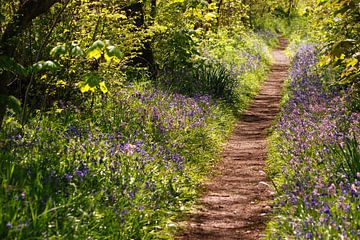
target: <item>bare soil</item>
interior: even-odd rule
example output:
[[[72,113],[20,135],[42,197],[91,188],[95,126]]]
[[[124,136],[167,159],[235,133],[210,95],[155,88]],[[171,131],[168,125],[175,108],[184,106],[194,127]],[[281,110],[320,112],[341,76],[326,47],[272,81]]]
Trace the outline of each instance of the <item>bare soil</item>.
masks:
[[[263,236],[268,215],[271,211],[271,200],[274,193],[271,184],[264,171],[267,154],[267,132],[280,109],[279,104],[283,82],[287,78],[289,62],[283,51],[286,45],[286,40],[280,37],[281,47],[272,51],[273,63],[270,74],[264,83],[260,92],[253,100],[249,107],[237,124],[223,153],[223,158],[216,170],[220,173],[205,185],[205,190],[198,203],[197,210],[188,216],[185,229],[176,240],[198,240],[209,239],[226,240],[239,239],[243,240],[254,239],[259,239]]]

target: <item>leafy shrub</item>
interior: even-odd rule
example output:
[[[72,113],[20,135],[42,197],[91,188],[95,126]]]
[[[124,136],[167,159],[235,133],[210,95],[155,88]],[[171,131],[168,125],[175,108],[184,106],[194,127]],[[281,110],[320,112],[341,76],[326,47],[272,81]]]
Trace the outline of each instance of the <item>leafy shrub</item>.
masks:
[[[241,111],[257,90],[268,69],[270,62],[270,57],[268,49],[264,42],[254,34],[245,34],[234,37],[229,37],[226,33],[220,32],[213,36],[199,46],[197,51],[199,55],[194,55],[190,66],[179,65],[162,79],[164,85],[178,92],[192,96],[199,94],[208,94],[216,98],[225,100],[238,111]]]

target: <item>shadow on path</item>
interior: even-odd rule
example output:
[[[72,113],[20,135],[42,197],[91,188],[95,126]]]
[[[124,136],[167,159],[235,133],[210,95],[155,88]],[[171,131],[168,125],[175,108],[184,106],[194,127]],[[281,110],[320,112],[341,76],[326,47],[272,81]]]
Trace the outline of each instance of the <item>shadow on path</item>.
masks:
[[[206,190],[199,201],[198,211],[189,215],[184,232],[177,239],[182,240],[211,239],[224,240],[239,239],[244,240],[261,238],[267,219],[267,215],[271,210],[269,202],[273,193],[264,171],[266,155],[266,141],[267,131],[280,109],[279,104],[283,82],[287,76],[289,62],[283,52],[287,44],[285,39],[280,39],[281,47],[273,51],[273,64],[270,75],[263,85],[259,95],[254,98],[248,109],[243,115],[242,119],[238,122],[223,153],[223,159],[217,169],[220,174],[206,184]]]

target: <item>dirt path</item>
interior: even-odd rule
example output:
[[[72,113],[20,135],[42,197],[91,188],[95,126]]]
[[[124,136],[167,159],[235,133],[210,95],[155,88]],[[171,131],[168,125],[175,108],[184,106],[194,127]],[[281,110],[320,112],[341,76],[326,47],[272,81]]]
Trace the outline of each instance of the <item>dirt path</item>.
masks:
[[[266,155],[266,143],[267,131],[279,110],[279,103],[281,96],[282,83],[287,76],[288,60],[283,52],[287,42],[281,38],[281,47],[273,51],[273,64],[270,75],[264,84],[259,94],[253,101],[249,108],[244,114],[242,120],[238,122],[223,154],[223,160],[218,169],[219,174],[206,185],[206,190],[199,202],[198,211],[189,216],[186,229],[182,236],[176,239],[180,240],[211,239],[223,240],[238,239],[244,240],[261,238],[264,230],[267,215],[271,210],[269,201],[273,193],[264,171]]]

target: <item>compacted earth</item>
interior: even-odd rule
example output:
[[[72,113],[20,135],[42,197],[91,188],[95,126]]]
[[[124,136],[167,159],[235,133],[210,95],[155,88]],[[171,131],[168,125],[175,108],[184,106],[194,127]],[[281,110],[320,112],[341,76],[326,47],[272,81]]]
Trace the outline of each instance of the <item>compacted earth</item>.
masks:
[[[260,92],[253,100],[249,107],[237,124],[223,153],[223,158],[216,170],[218,174],[205,185],[205,190],[196,207],[196,211],[192,212],[185,223],[185,229],[176,239],[180,240],[213,239],[221,240],[236,239],[244,240],[261,238],[264,233],[267,216],[271,211],[271,198],[274,193],[271,185],[264,171],[267,154],[267,132],[280,109],[279,104],[283,82],[287,77],[289,61],[283,53],[287,40],[280,38],[281,47],[272,51],[273,63],[270,74],[264,83]]]

